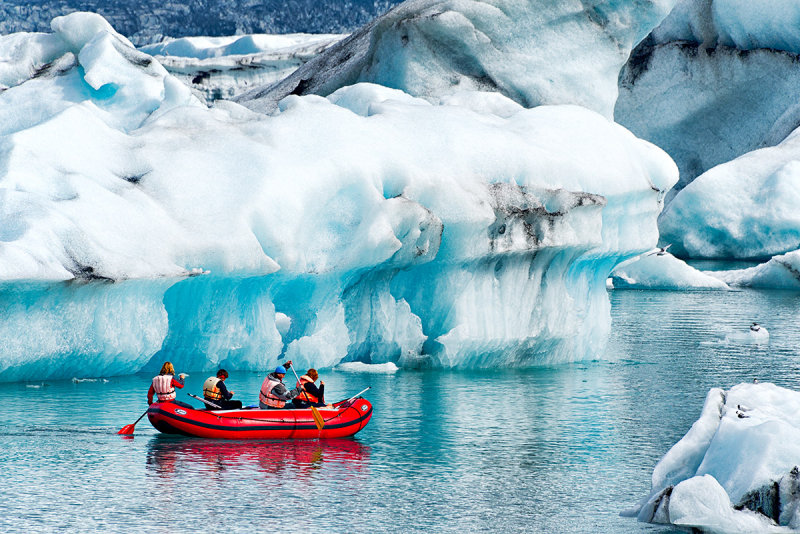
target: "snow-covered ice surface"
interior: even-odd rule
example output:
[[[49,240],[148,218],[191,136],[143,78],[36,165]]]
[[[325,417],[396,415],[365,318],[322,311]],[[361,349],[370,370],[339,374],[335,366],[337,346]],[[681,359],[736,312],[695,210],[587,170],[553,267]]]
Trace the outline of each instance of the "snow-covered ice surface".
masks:
[[[449,367],[520,366],[593,357],[604,347],[610,322],[605,280],[616,263],[654,247],[658,236],[656,222],[664,194],[678,178],[674,164],[662,151],[594,112],[577,106],[545,106],[528,110],[499,93],[460,92],[447,95],[438,106],[398,90],[365,83],[343,88],[328,96],[288,96],[272,116],[259,115],[231,102],[208,109],[153,58],[133,48],[97,15],[79,13],[53,20],[54,33],[13,35],[0,40],[2,62],[0,109],[0,280],[80,280],[56,285],[56,292],[20,283],[9,294],[3,337],[15,341],[0,354],[0,378],[95,376],[132,372],[168,358],[184,369],[206,369],[221,364],[240,369],[267,369],[284,354],[303,366],[330,367],[346,359],[378,364],[411,360]],[[62,321],[61,297],[76,308],[68,325]],[[25,303],[38,303],[39,318],[31,324]]]
[[[359,82],[373,82],[436,102],[443,96],[466,90],[496,91],[527,107],[548,104],[579,104],[611,118],[618,92],[617,85],[620,68],[624,65],[632,48],[652,30],[669,12],[677,0],[551,2],[547,0],[408,0],[309,62],[279,84],[246,93],[237,99],[251,109],[270,112],[279,100],[290,94],[317,94],[325,96],[344,86]]]
[[[701,415],[684,437],[669,450],[656,466],[653,473],[651,494],[634,510],[627,512],[643,521],[699,528],[711,532],[739,533],[760,532],[792,532],[800,528],[800,429],[796,415],[800,412],[800,393],[767,383],[754,384],[740,384],[726,391],[714,388],[709,393]]]
[[[652,251],[621,264],[613,271],[611,279],[614,288],[636,288],[684,290],[689,289],[728,289],[727,284],[721,280],[700,271],[690,266],[683,261],[673,256],[668,252],[656,252]]]
[[[707,171],[678,193],[662,214],[659,224],[663,241],[672,244],[671,252],[685,256],[707,258],[766,258],[800,249],[800,212],[796,209],[800,201],[800,131],[796,131],[777,146],[754,151]]]
[[[677,191],[708,169],[755,149],[777,144],[800,124],[798,55],[800,51],[800,39],[796,30],[800,16],[800,5],[792,1],[750,2],[743,0],[681,0],[669,16],[635,50],[620,77],[620,94],[615,111],[615,119],[641,137],[650,140],[666,150],[675,160],[682,172]]]
[[[209,103],[219,99],[230,99],[252,88],[272,84],[286,77],[303,64],[346,36],[335,34],[294,34],[266,35],[262,34],[225,37],[187,37],[167,40],[160,43],[144,46],[140,50],[155,57],[166,70],[192,88],[196,95]]]

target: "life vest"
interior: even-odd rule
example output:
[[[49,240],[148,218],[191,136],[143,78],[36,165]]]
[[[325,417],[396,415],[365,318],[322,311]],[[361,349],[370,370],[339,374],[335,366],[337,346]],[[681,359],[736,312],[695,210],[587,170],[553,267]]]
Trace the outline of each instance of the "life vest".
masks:
[[[318,403],[319,399],[314,395],[307,391],[304,387],[306,383],[312,383],[314,382],[308,375],[302,375],[297,383],[298,387],[303,387],[303,393],[302,393],[296,397],[297,399],[313,403]]]
[[[207,379],[204,383],[203,388],[203,394],[205,399],[214,401],[217,400],[221,400],[223,397],[219,388],[218,385],[221,379],[217,377],[213,376]]]
[[[278,408],[283,408],[285,405],[285,401],[272,394],[272,391],[277,385],[283,383],[272,375],[268,375],[262,384],[260,392],[260,401],[271,407]]]
[[[154,377],[152,382],[153,388],[159,401],[162,402],[173,400],[176,398],[175,388],[172,385],[173,375],[167,375],[159,375]]]

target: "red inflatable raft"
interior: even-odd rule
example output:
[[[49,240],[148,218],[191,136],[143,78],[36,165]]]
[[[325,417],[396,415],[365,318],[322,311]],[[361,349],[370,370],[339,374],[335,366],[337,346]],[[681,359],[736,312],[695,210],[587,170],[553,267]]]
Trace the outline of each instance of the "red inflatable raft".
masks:
[[[147,411],[148,418],[153,426],[162,433],[177,434],[208,438],[233,439],[301,439],[338,438],[352,436],[365,427],[372,415],[372,404],[362,398],[335,403],[332,408],[318,408],[324,424],[322,429],[318,429],[310,409],[292,409],[270,410],[252,409],[230,410],[198,410],[178,405],[172,402],[161,402],[152,404]]]

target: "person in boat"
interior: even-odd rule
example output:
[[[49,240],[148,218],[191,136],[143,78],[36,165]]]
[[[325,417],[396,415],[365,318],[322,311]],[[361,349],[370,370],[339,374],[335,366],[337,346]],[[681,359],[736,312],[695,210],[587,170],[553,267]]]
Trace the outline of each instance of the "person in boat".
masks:
[[[318,378],[318,373],[316,369],[310,368],[304,375],[300,377],[296,385],[302,389],[302,393],[291,401],[295,408],[309,408],[310,406],[321,407],[326,406],[324,399],[324,381],[320,381],[320,387],[315,386],[315,382]]]
[[[286,369],[290,367],[292,363],[290,359],[267,376],[261,386],[259,397],[259,405],[261,409],[281,409],[286,407],[288,402],[299,395],[302,391],[302,388],[298,386],[290,391],[283,382],[286,373]],[[289,407],[293,408],[290,402]]]
[[[203,394],[205,399],[219,406],[223,409],[241,409],[242,405],[241,401],[235,400],[231,400],[234,392],[227,389],[224,382],[229,375],[225,369],[219,369],[215,376],[210,377],[204,382],[203,389]]]
[[[153,378],[147,397],[148,404],[153,404],[153,398],[155,394],[159,403],[170,401],[183,407],[194,408],[190,405],[176,400],[176,395],[175,388],[183,389],[186,375],[182,372],[176,380],[175,375],[175,370],[173,364],[167,360],[163,365],[159,374]]]

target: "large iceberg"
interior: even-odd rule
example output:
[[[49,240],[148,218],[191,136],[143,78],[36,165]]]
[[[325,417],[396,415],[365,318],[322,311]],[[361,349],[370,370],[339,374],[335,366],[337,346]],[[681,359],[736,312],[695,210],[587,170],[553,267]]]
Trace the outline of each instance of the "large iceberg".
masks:
[[[751,2],[739,0],[682,0],[669,15],[634,51],[620,77],[620,93],[615,110],[615,119],[639,136],[657,144],[674,158],[682,175],[674,192],[683,188],[703,172],[753,150],[779,143],[800,124],[800,72],[796,67],[800,50],[800,39],[796,30],[800,15],[800,6],[793,2]]]
[[[800,214],[797,209],[800,198],[800,131],[796,131],[779,145],[750,152],[730,162],[717,166],[703,174],[678,193],[660,217],[662,240],[673,245],[671,251],[677,255],[708,258],[721,258],[762,259],[800,249]]]
[[[677,168],[664,152],[593,111],[578,106],[545,106],[527,110],[499,93],[459,92],[432,103],[395,89],[363,83],[339,89],[327,97],[289,95],[272,116],[259,115],[237,104],[222,102],[210,110],[151,57],[135,49],[98,15],[78,13],[54,20],[52,34],[17,34],[0,39],[0,277],[5,282],[2,338],[15,341],[0,348],[0,380],[128,373],[169,358],[184,369],[206,369],[221,364],[240,369],[264,369],[286,356],[303,365],[332,366],[344,361],[461,367],[504,365],[520,366],[593,357],[603,349],[610,323],[605,281],[614,265],[655,246],[663,195],[677,180]]]
[[[800,429],[795,416],[800,410],[800,393],[767,383],[738,385],[726,391],[716,388],[709,392],[701,415],[684,437],[669,450],[653,470],[651,494],[637,508],[628,512],[643,521],[699,528],[705,531],[733,533],[768,532],[796,532],[800,527]]]
[[[238,101],[255,110],[271,111],[279,100],[290,94],[316,94],[327,96],[338,88],[358,82],[371,82],[402,90],[411,95],[437,101],[440,97],[468,90],[499,92],[526,107],[548,104],[578,104],[611,118],[618,92],[617,84],[620,69],[628,59],[631,49],[653,29],[669,12],[677,0],[610,1],[604,0],[553,2],[546,0],[408,0],[303,66],[285,80],[273,86],[254,90],[239,97]]]

